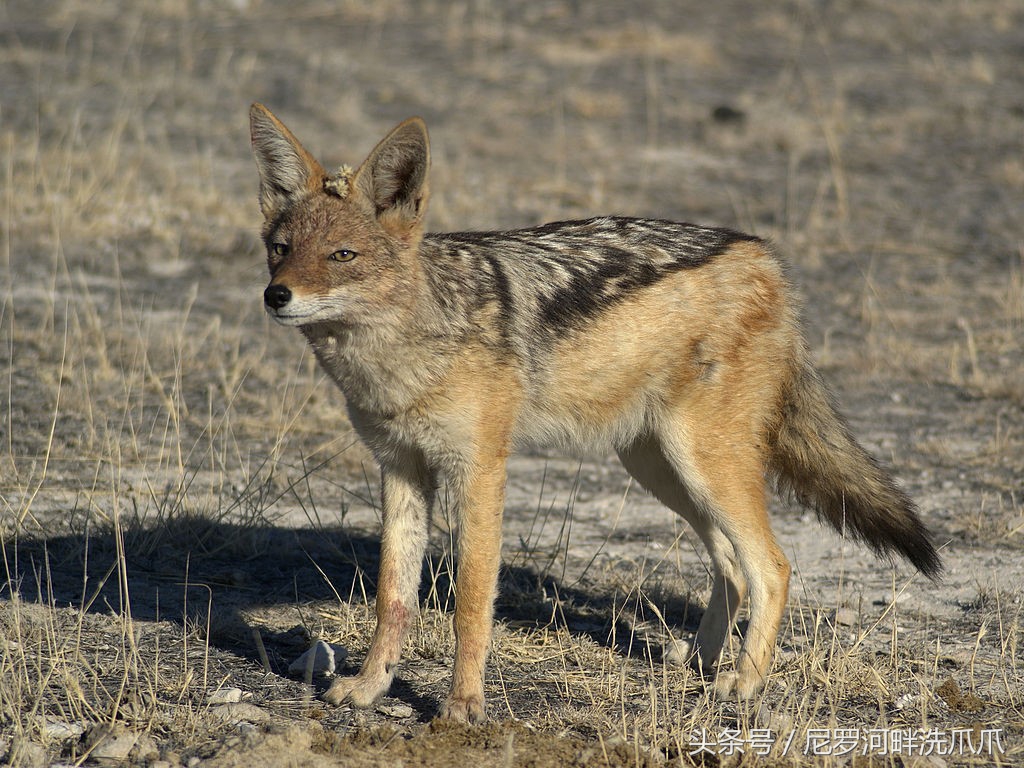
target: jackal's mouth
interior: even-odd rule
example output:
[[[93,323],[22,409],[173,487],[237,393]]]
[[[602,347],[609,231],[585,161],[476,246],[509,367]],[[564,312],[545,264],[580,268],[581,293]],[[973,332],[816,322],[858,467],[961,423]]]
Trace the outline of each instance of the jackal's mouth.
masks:
[[[267,313],[277,322],[283,325],[301,325],[314,319],[316,312],[291,312],[273,309],[266,306]]]
[[[325,304],[321,302],[293,302],[279,308],[275,308],[265,304],[266,311],[278,324],[289,326],[303,326],[324,323],[345,323],[345,317],[336,306]]]

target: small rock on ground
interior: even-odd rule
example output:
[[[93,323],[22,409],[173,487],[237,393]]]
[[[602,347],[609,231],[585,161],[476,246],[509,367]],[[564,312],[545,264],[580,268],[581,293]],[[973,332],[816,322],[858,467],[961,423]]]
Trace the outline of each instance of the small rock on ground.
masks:
[[[208,697],[208,703],[214,705],[236,703],[241,701],[243,694],[241,689],[234,687],[228,688],[220,688],[211,692]]]
[[[378,705],[376,708],[378,712],[392,718],[401,719],[412,717],[414,713],[413,707],[400,703],[391,705],[385,704]]]
[[[253,723],[266,723],[272,718],[267,711],[255,705],[244,702],[237,703],[227,703],[211,707],[209,711],[211,716],[230,724],[237,725],[244,722]]]
[[[342,646],[328,643],[322,640],[317,640],[309,649],[290,664],[288,670],[290,675],[305,675],[308,669],[312,674],[331,674],[335,671],[337,663],[344,661],[348,654],[347,649]]]

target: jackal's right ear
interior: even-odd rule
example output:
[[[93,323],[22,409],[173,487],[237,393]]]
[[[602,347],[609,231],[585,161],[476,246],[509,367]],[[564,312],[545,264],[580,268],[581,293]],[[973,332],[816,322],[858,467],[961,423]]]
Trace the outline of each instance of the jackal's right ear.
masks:
[[[429,142],[426,126],[420,118],[410,118],[397,126],[374,149],[356,173],[354,185],[373,205],[381,225],[409,243],[420,237],[428,198],[427,179],[430,161]]]
[[[322,166],[302,146],[286,126],[282,123],[262,104],[254,103],[250,109],[251,140],[260,177],[260,203],[263,214],[268,218],[285,206],[289,201],[306,192],[312,192],[321,188],[326,174]]]

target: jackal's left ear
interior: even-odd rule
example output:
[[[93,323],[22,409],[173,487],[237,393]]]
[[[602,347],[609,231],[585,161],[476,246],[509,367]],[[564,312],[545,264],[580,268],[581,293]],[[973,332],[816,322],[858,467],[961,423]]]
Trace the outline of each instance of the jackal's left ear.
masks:
[[[357,172],[353,185],[374,204],[381,225],[400,237],[415,238],[420,228],[426,211],[428,195],[427,179],[430,161],[429,142],[426,126],[420,118],[410,118],[400,124],[378,144]]]
[[[260,205],[265,216],[269,218],[303,193],[316,191],[322,187],[325,174],[323,168],[299,142],[286,126],[265,107],[258,103],[251,106],[250,113],[251,140],[260,176]]]

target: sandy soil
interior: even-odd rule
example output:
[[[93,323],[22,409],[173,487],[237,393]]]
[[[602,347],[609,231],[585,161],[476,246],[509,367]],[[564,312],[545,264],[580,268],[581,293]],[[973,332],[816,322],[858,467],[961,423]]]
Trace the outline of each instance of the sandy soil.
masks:
[[[532,3],[510,8],[494,2],[166,0],[147,4],[7,1],[0,9],[0,259],[4,265],[0,319],[6,395],[0,410],[0,759],[14,764],[251,765],[718,765],[753,761],[757,734],[773,730],[772,765],[1015,765],[1024,761],[1024,659],[1020,653],[1024,522],[1024,11],[1016,0],[717,3]],[[812,515],[779,501],[772,511],[795,573],[778,659],[764,696],[749,706],[716,701],[696,676],[660,663],[665,640],[693,633],[709,590],[705,555],[693,534],[635,487],[611,457],[525,454],[511,460],[499,620],[488,683],[491,723],[475,729],[434,722],[452,658],[449,524],[440,510],[422,591],[424,610],[393,691],[374,711],[327,707],[316,697],[329,681],[289,678],[286,667],[317,637],[347,648],[339,673],[357,669],[369,637],[376,570],[376,474],[345,420],[341,396],[326,383],[297,335],[267,322],[260,305],[264,268],[246,111],[251,101],[268,103],[326,163],[358,162],[390,126],[413,113],[428,120],[434,154],[430,226],[438,230],[512,227],[603,213],[662,217],[737,227],[775,240],[805,298],[808,341],[858,435],[913,494],[943,551],[947,576],[937,587],[821,529]],[[935,731],[951,738],[995,730],[1001,749],[866,749],[868,734]],[[808,755],[816,730],[856,729],[858,754]],[[730,732],[746,740],[743,755],[729,749]],[[695,756],[703,733],[716,743]]]

